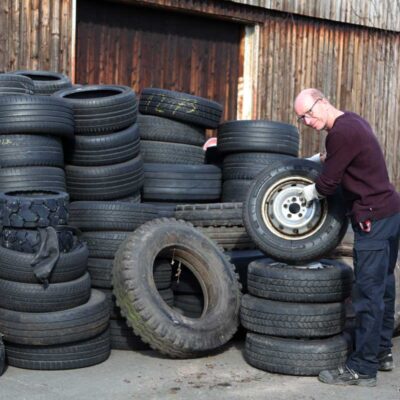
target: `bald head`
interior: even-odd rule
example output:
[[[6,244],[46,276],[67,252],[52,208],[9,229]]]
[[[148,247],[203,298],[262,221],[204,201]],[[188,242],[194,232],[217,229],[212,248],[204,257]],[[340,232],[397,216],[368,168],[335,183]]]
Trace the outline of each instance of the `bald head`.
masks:
[[[319,99],[319,98],[326,99],[325,95],[320,91],[317,89],[313,88],[309,88],[301,91],[296,98],[294,104],[295,112],[298,107],[310,102],[312,103]]]

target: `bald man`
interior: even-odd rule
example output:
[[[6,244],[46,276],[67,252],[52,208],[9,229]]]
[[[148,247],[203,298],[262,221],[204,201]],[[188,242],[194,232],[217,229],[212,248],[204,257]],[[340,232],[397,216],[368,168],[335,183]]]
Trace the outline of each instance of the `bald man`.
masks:
[[[337,370],[320,371],[319,380],[327,384],[348,385],[375,386],[377,370],[390,371],[394,366],[391,350],[394,321],[395,286],[394,271],[398,254],[400,234],[400,197],[390,182],[383,154],[376,137],[367,121],[353,112],[342,111],[334,107],[319,90],[311,88],[302,91],[295,99],[294,108],[300,122],[318,131],[326,130],[328,134],[325,142],[326,158],[323,162],[322,172],[315,182],[302,190],[302,196],[307,204],[332,194],[341,185],[354,232],[354,247],[353,252],[355,279],[352,302],[356,315],[356,325],[354,337],[354,348],[344,366],[338,366]]]

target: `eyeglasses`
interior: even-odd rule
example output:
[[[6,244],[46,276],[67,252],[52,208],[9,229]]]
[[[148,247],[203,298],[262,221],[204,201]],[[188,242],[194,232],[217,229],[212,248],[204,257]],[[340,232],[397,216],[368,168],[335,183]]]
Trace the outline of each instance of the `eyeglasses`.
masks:
[[[312,105],[309,110],[308,110],[302,115],[297,118],[297,122],[300,123],[300,122],[304,123],[305,121],[305,117],[308,116],[312,116],[312,111],[314,107],[317,103],[318,101],[322,100],[322,98],[318,98]]]

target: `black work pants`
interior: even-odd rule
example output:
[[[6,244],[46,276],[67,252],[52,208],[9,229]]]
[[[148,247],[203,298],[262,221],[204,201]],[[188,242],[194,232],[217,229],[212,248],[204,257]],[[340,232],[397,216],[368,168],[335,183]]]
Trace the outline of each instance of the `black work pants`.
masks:
[[[394,272],[397,260],[400,235],[400,213],[386,218],[372,222],[372,227],[369,233],[362,231],[357,225],[353,225],[354,233],[354,251],[353,249],[355,281],[353,288],[352,300],[356,318],[354,351],[347,360],[347,366],[358,372],[371,376],[376,376],[378,368],[377,354],[381,351],[392,348],[392,336],[394,327],[395,293],[395,283]]]

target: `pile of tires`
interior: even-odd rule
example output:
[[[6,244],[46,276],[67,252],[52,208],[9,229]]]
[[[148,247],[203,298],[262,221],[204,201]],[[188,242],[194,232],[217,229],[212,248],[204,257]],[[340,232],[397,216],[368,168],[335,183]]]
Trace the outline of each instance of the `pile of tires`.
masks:
[[[222,114],[222,105],[210,100],[184,93],[154,88],[144,88],[141,94],[139,104],[139,110],[141,114],[138,118],[144,163],[144,176],[143,199],[147,202],[187,203],[219,201],[221,194],[221,171],[217,166],[205,164],[205,152],[202,147],[205,140],[205,130],[217,128]]]
[[[218,129],[218,141],[217,148],[219,153],[223,155],[223,179],[222,202],[243,202],[246,197],[247,192],[251,182],[260,171],[269,166],[282,160],[293,158],[298,156],[299,146],[299,134],[297,128],[292,125],[280,122],[261,120],[246,120],[242,121],[230,121],[222,123]]]
[[[4,339],[8,365],[31,369],[63,369],[78,368],[96,364],[106,360],[110,353],[110,339],[108,326],[109,311],[105,296],[101,293],[91,289],[87,265],[88,251],[86,246],[76,237],[68,226],[68,195],[64,192],[30,191],[26,192],[21,189],[16,192],[0,193],[0,207],[3,229],[0,248],[0,330]]]
[[[112,200],[128,198],[134,201],[140,201],[140,191],[143,184],[143,163],[140,154],[140,138],[136,122],[137,114],[137,105],[136,96],[132,89],[124,86],[110,85],[87,85],[63,90],[54,93],[52,97],[61,99],[70,104],[73,110],[75,126],[75,135],[66,150],[67,159],[66,170],[67,188],[72,200]]]
[[[247,362],[254,367],[270,372],[293,375],[316,376],[322,370],[335,368],[345,362],[349,349],[349,343],[341,333],[345,327],[346,313],[345,300],[350,296],[353,278],[352,269],[344,263],[325,260],[300,266],[294,266],[268,260],[257,260],[250,264],[248,274],[248,294],[243,296],[241,307],[241,323],[247,330],[244,355]]]

